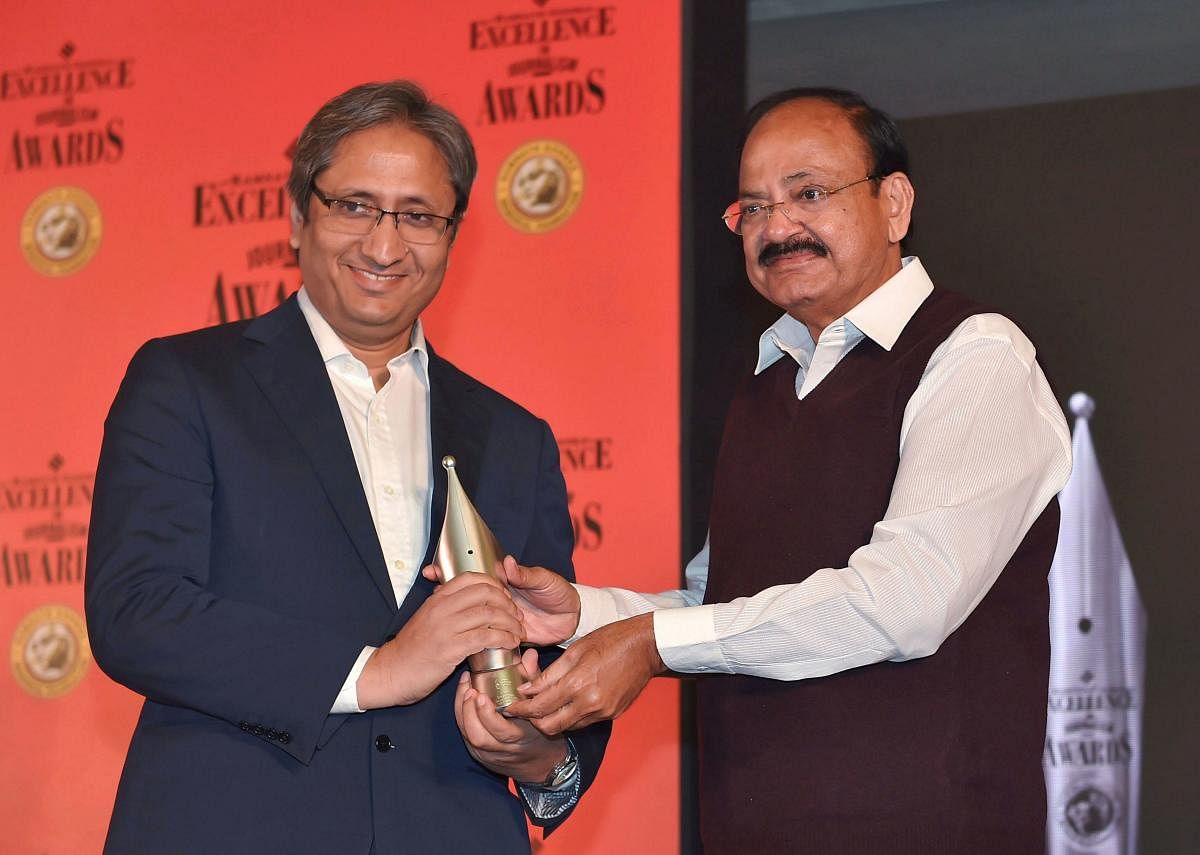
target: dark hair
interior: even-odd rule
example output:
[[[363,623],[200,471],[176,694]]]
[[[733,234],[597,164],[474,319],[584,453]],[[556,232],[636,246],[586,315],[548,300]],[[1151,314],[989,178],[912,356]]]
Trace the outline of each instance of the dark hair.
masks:
[[[331,164],[338,144],[351,134],[383,124],[400,123],[427,137],[434,145],[445,160],[455,194],[455,208],[452,215],[457,219],[466,210],[470,192],[477,170],[476,154],[468,132],[457,117],[447,109],[431,101],[422,88],[411,81],[395,80],[359,85],[335,97],[322,106],[305,126],[298,139],[287,188],[302,216],[306,216],[315,178]]]
[[[858,93],[843,89],[820,87],[799,87],[785,90],[767,96],[756,103],[747,114],[739,151],[739,158],[749,136],[757,124],[775,108],[792,101],[810,99],[821,100],[843,109],[862,139],[872,161],[871,173],[872,177],[883,177],[894,172],[909,172],[908,151],[892,118],[882,111],[866,102]]]

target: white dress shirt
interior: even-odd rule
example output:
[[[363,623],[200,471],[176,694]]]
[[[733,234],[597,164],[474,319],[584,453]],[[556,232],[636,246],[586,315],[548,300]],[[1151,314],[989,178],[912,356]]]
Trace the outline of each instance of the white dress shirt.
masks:
[[[1071,464],[1070,436],[1063,415],[1035,358],[1034,346],[1011,321],[995,313],[970,316],[935,350],[905,410],[900,436],[898,470],[885,515],[874,527],[871,539],[850,556],[848,566],[796,571],[803,581],[776,586],[731,602],[703,605],[709,562],[708,543],[686,567],[687,589],[652,594],[577,585],[581,600],[581,623],[572,641],[607,623],[653,610],[656,642],[664,663],[673,671],[735,673],[787,680],[816,677],[883,660],[899,661],[931,654],[961,624],[987,592],[1043,509],[1066,482]],[[805,325],[785,314],[760,337],[757,374],[787,355],[797,363],[796,397],[804,399],[865,336],[889,351],[933,286],[919,260],[907,257],[901,270],[822,333],[815,344]]]
[[[427,549],[432,497],[432,458],[429,415],[428,355],[420,319],[414,323],[409,350],[388,361],[389,379],[377,392],[367,366],[353,355],[301,288],[297,299],[323,359],[336,397],[386,563],[397,606],[404,600],[419,571]],[[356,682],[375,647],[365,647],[352,668],[330,712],[337,713],[361,712],[357,702]]]
[[[420,320],[415,321],[408,350],[388,361],[389,379],[378,391],[366,365],[352,355],[342,340],[315,307],[302,286],[296,297],[323,359],[335,394],[384,556],[397,606],[405,599],[419,571],[428,546],[433,487],[429,392],[428,354]],[[520,783],[517,788],[534,815],[541,819],[555,819],[579,800],[582,777],[577,768],[574,774],[555,789]],[[331,714],[364,712],[358,705],[356,683],[375,648],[367,645],[354,663],[331,709]]]

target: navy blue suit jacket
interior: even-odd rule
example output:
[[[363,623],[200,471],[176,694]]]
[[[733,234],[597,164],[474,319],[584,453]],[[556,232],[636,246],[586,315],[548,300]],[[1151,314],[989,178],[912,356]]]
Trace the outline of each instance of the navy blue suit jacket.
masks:
[[[319,352],[294,298],[258,319],[150,341],[134,357],[108,416],[96,480],[85,592],[90,641],[98,664],[114,679],[146,697],[130,746],[109,830],[108,853],[256,853],[529,852],[524,813],[507,782],[470,758],[455,722],[452,703],[458,672],[418,704],[349,715],[331,715],[329,709],[362,647],[381,644],[402,626],[433,589],[421,576],[398,609],[342,419]],[[573,540],[556,444],[545,423],[430,353],[432,459],[454,453],[464,486],[502,545],[524,563],[548,566],[570,577]],[[609,731],[604,726],[575,734],[587,785],[596,774]],[[444,516],[446,476],[436,464],[429,560]]]

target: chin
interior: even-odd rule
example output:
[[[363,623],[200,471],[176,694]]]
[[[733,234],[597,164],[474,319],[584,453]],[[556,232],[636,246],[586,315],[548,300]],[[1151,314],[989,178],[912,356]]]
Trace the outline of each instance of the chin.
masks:
[[[821,290],[819,286],[803,283],[794,282],[780,283],[773,286],[768,284],[762,288],[758,289],[760,294],[771,303],[786,311],[812,304],[819,297]]]

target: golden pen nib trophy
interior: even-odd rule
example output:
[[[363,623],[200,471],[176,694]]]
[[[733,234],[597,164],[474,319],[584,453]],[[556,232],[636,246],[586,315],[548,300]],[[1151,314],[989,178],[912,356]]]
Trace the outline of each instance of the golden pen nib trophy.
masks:
[[[473,572],[486,574],[506,585],[506,580],[497,573],[496,565],[505,556],[495,537],[466,494],[456,473],[454,457],[447,455],[441,461],[447,472],[446,513],[435,560],[442,572],[443,580],[448,581],[464,573]],[[520,669],[520,649],[488,648],[470,656],[468,660],[473,686],[480,692],[492,698],[499,711],[519,699],[516,688],[526,680]]]

